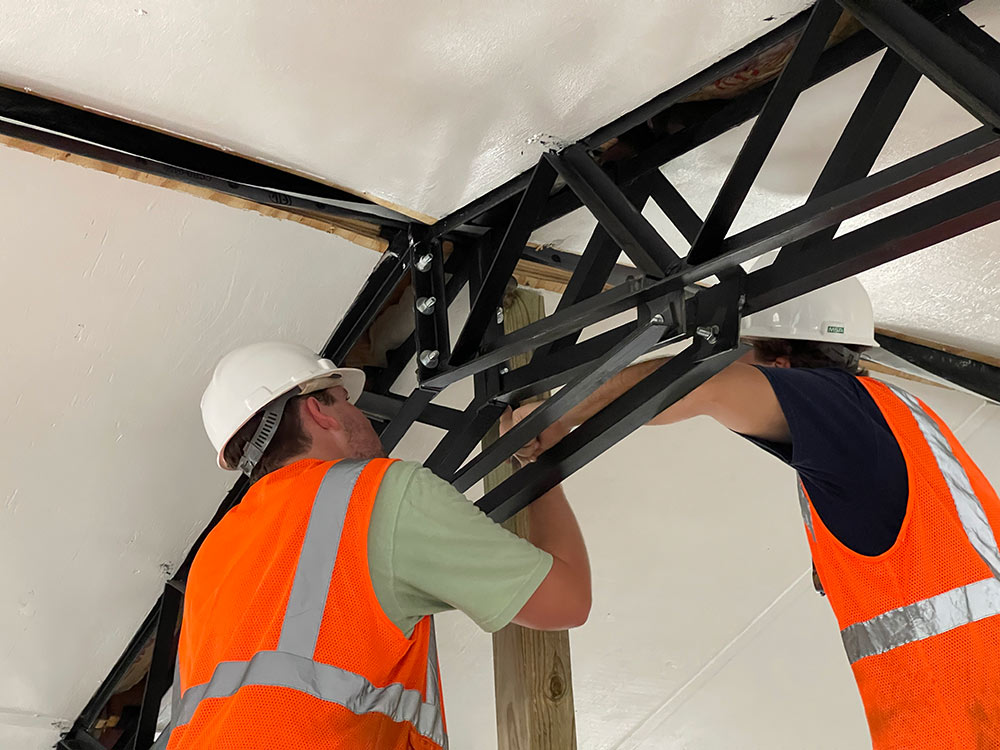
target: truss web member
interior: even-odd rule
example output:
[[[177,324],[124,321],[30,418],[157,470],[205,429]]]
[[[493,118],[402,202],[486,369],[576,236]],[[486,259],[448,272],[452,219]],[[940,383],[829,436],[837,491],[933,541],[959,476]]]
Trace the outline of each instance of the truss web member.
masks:
[[[654,418],[650,424],[663,425],[706,414],[796,469],[801,509],[816,572],[836,616],[865,708],[875,750],[960,750],[1000,747],[1000,557],[997,546],[1000,512],[997,494],[942,420],[913,395],[863,375],[859,370],[859,352],[875,344],[871,302],[859,281],[851,278],[743,319],[743,334],[754,350]],[[663,359],[634,365],[616,376],[519,453],[530,461],[664,363]],[[532,407],[521,407],[514,419],[521,420]]]
[[[240,505],[230,511],[208,536],[193,561],[185,596],[171,728],[156,743],[174,750],[370,749],[435,749],[447,746],[432,613],[459,608],[486,631],[496,631],[511,621],[535,629],[563,629],[584,623],[590,609],[590,573],[585,544],[560,487],[533,504],[529,541],[517,537],[491,521],[448,484],[417,464],[387,460],[372,425],[354,404],[365,380],[360,370],[339,368],[297,344],[263,343],[236,350],[221,360],[202,399],[203,420],[223,468],[244,470],[255,481]]]

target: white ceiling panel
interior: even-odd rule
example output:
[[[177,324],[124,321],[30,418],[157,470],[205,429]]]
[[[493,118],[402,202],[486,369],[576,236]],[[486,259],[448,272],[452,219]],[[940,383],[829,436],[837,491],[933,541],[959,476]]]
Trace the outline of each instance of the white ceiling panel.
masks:
[[[429,214],[443,215],[526,169],[553,143],[575,140],[740,47],[808,5],[808,0],[626,0],[558,0],[542,3],[525,0],[487,4],[429,0],[287,4],[225,0],[4,0],[0,5],[0,84],[18,86],[216,144]]]

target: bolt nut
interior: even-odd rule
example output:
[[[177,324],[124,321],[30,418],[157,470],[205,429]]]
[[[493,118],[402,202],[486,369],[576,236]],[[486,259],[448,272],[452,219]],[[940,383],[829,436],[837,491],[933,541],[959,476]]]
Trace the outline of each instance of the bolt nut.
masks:
[[[422,350],[419,356],[419,361],[422,366],[429,369],[435,369],[439,363],[439,350]]]
[[[415,305],[418,312],[424,315],[429,315],[433,313],[436,302],[436,298],[432,296],[428,297],[421,297],[416,300]]]
[[[510,368],[507,366],[501,366],[498,372],[502,375],[506,375],[510,372]]]
[[[417,259],[414,264],[417,270],[423,272],[428,270],[432,263],[433,259],[432,254],[424,254]]]
[[[652,316],[649,323],[656,325],[663,325],[665,321],[663,315],[658,313]]]
[[[497,310],[497,314],[496,319],[498,324],[502,324],[504,321],[504,314],[503,309],[498,307]]]
[[[696,330],[696,335],[706,340],[709,344],[713,344],[717,341],[717,337],[719,330],[718,326],[712,326],[708,327],[698,327]]]

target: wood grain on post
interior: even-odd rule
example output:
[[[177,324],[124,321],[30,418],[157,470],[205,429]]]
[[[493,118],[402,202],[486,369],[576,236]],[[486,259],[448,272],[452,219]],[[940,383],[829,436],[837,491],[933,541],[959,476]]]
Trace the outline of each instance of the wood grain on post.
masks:
[[[569,637],[568,631],[538,631],[511,624],[493,635],[493,645],[498,741],[498,750],[576,750],[576,740]],[[521,287],[506,296],[504,302],[504,329],[507,334],[544,317],[544,300],[539,293]],[[487,492],[514,473],[510,463],[506,462],[484,478]],[[503,525],[522,537],[527,536],[528,518],[523,510]],[[512,367],[522,366],[530,359],[530,355],[519,355],[510,362]],[[497,425],[484,439],[484,447],[497,438],[500,429]]]

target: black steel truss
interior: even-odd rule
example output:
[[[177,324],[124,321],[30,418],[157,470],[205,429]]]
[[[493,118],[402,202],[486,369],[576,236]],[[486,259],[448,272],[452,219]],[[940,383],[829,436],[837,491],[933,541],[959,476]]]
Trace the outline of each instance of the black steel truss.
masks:
[[[310,198],[312,210],[378,221],[391,245],[322,352],[343,361],[408,275],[414,294],[414,333],[388,357],[388,366],[373,368],[360,407],[380,426],[383,443],[392,448],[416,420],[446,431],[426,464],[464,491],[636,357],[666,344],[687,342],[685,349],[578,428],[562,442],[478,500],[478,506],[496,520],[507,519],[740,356],[740,317],[1000,219],[1000,172],[989,174],[838,236],[841,222],[1000,156],[1000,58],[997,43],[958,11],[963,2],[905,4],[896,0],[823,0],[745,48],[564,150],[544,154],[535,168],[426,228],[383,212],[329,188],[259,176],[254,167],[190,150],[157,133],[134,168],[232,177],[229,191],[267,183]],[[734,235],[729,230],[795,101],[804,89],[883,49],[884,56],[805,203]],[[179,595],[195,552],[209,530],[246,493],[246,480],[240,478],[168,586],[156,607],[61,744],[67,750],[97,746],[90,731],[121,676],[152,638],[156,643],[143,706],[132,729],[135,748],[147,748],[159,702],[171,682]],[[870,171],[920,77],[925,75],[981,121],[984,126],[875,173]],[[672,159],[755,117],[756,122],[711,210],[701,219],[659,169]],[[568,269],[573,273],[556,312],[517,331],[502,333],[502,300],[514,268],[522,259]],[[774,46],[797,36],[797,46],[780,77],[730,100],[692,105],[684,100]],[[583,255],[527,246],[532,231],[583,206],[599,221]],[[70,125],[59,147],[114,161],[143,148],[114,148],[112,135],[137,133],[64,112]],[[995,395],[995,368],[943,359],[894,341],[887,348],[980,393]],[[469,456],[509,403],[562,386],[555,395],[513,430],[473,458]],[[22,93],[0,91],[0,131],[43,142],[36,128],[60,129],[8,108],[23,105]],[[672,249],[641,214],[651,197],[690,245],[686,257]],[[471,376],[476,394],[464,410],[431,403],[440,390]],[[861,21],[864,28],[833,47],[826,39],[845,8]],[[452,347],[447,312],[469,284],[470,309]],[[398,377],[414,360],[420,385],[409,395],[391,392]],[[747,275],[739,265],[780,247],[776,263]],[[582,335],[585,329],[624,312],[632,319],[597,335]],[[511,356],[533,352],[529,364],[510,370]],[[636,268],[615,263],[623,250]]]

